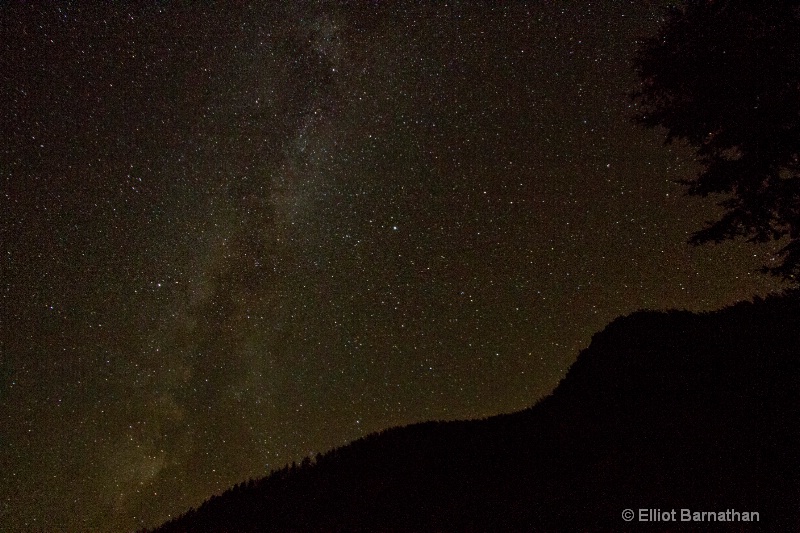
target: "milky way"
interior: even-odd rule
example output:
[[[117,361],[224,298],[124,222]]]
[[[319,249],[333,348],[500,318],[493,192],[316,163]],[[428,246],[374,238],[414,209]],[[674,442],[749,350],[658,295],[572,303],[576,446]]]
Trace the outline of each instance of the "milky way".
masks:
[[[660,133],[637,129],[627,94],[636,86],[629,59],[639,38],[656,31],[664,3],[564,1],[490,9],[474,4],[426,7],[407,2],[385,7],[305,2],[278,8],[132,7],[80,3],[57,6],[2,6],[2,83],[3,271],[0,521],[6,530],[128,528],[155,525],[235,483],[390,426],[431,419],[477,418],[524,408],[551,390],[593,334],[615,317],[642,308],[711,309],[781,287],[757,271],[775,251],[738,243],[691,249],[685,238],[715,216],[714,200],[688,200],[675,182],[697,172],[685,150],[661,145]]]

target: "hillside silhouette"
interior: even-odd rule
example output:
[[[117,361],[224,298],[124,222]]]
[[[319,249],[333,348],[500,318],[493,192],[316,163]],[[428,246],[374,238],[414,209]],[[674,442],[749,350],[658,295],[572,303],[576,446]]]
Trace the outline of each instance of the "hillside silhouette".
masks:
[[[795,291],[707,313],[641,311],[614,321],[593,337],[554,392],[530,409],[477,421],[430,422],[384,431],[262,478],[242,483],[156,530],[163,533],[178,531],[530,531],[800,531],[800,292]],[[648,523],[622,521],[621,512],[625,508],[688,509],[695,511],[757,511],[760,522]]]

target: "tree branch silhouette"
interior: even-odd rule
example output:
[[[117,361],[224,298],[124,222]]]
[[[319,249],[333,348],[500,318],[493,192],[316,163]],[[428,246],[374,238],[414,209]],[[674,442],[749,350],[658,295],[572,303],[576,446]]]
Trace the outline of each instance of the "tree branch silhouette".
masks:
[[[639,107],[635,120],[646,127],[666,128],[666,144],[681,139],[694,149],[702,170],[694,179],[683,182],[689,195],[704,197],[719,194],[727,196],[720,204],[725,211],[723,216],[692,235],[689,241],[693,245],[742,237],[751,242],[788,241],[780,250],[781,263],[776,266],[765,266],[762,270],[800,284],[800,0],[778,0],[770,2],[687,0],[680,6],[670,9],[657,35],[643,41],[635,58],[635,69],[640,81],[640,88],[631,95]]]

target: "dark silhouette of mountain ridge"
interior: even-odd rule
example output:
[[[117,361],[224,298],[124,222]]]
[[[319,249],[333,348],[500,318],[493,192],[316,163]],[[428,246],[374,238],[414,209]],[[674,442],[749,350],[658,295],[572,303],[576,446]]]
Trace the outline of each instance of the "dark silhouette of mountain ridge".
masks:
[[[318,457],[237,486],[158,528],[158,532],[196,531],[800,531],[800,291],[794,291],[708,313],[642,311],[617,319],[593,337],[554,392],[527,410],[476,421],[430,422],[378,432]],[[759,522],[681,522],[681,510],[759,512]],[[676,510],[676,522],[639,522],[638,509]],[[635,510],[635,520],[625,523],[621,514],[624,509]]]

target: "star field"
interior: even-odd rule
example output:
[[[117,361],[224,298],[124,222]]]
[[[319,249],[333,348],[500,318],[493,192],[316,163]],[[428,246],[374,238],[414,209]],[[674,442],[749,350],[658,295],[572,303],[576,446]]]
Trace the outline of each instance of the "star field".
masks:
[[[659,134],[634,126],[628,93],[636,86],[630,60],[637,39],[656,31],[665,2],[561,2],[490,8],[471,3],[362,5],[304,1],[279,7],[131,6],[79,3],[1,6],[2,53],[2,353],[0,357],[0,522],[5,530],[126,530],[155,525],[233,484],[381,429],[428,419],[478,418],[528,407],[552,390],[593,334],[617,316],[642,308],[707,310],[782,287],[757,271],[775,250],[738,243],[691,249],[685,239],[717,213],[713,200],[687,199],[677,181],[698,171],[681,147],[663,147]]]

